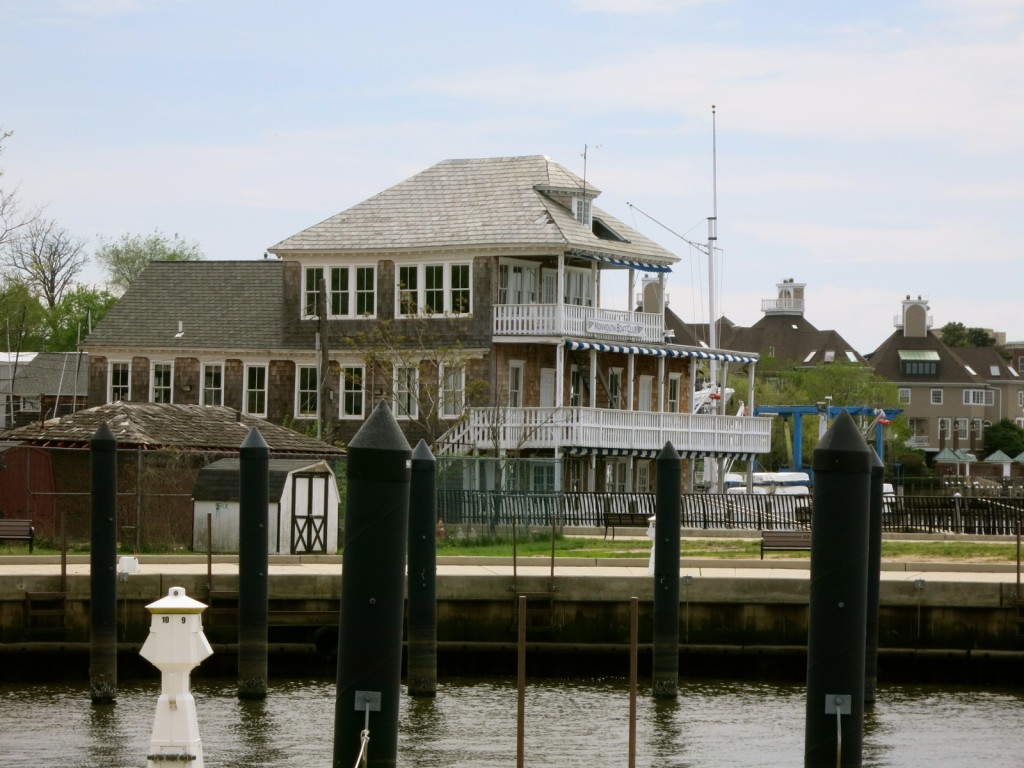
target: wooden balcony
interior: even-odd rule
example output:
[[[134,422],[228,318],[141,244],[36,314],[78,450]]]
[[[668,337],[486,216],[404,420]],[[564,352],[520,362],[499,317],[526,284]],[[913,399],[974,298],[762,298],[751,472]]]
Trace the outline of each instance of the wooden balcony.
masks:
[[[558,448],[562,451],[657,452],[669,441],[684,455],[751,455],[770,451],[771,419],[764,417],[743,417],[722,415],[615,410],[578,407],[557,408],[469,408],[466,420],[438,441],[438,450],[447,454],[473,451],[511,451]]]
[[[663,317],[658,314],[560,304],[511,304],[507,305],[495,305],[493,331],[494,337],[508,337],[527,336],[536,337],[551,336],[601,340],[623,343],[640,344],[662,343],[664,339],[664,328]]]

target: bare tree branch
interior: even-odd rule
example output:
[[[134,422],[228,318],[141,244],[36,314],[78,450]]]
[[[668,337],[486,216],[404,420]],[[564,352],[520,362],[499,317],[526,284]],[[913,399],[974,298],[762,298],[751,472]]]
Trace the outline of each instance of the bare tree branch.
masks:
[[[40,218],[27,225],[6,247],[3,257],[3,265],[9,277],[23,282],[44,301],[51,311],[59,302],[65,291],[88,262],[88,255],[85,251],[85,241],[72,235],[54,221]]]

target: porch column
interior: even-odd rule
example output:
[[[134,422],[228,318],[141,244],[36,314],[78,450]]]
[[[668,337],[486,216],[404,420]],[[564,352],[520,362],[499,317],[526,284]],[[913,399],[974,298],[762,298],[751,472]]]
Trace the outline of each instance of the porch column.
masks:
[[[564,252],[559,252],[557,259],[556,282],[556,293],[555,302],[558,308],[558,319],[556,331],[560,335],[565,334],[566,314],[565,316],[566,308],[564,302],[565,267],[564,258]]]
[[[689,408],[689,412],[692,413],[696,412],[696,401],[695,403],[696,388],[697,358],[690,358],[690,384],[689,388],[690,392]],[[680,406],[680,412],[682,412],[682,408]]]
[[[636,274],[635,269],[631,268],[628,270],[627,305],[626,303],[627,308],[630,312],[634,311],[635,306],[635,288]]]
[[[665,407],[664,401],[665,393],[665,374],[666,360],[663,356],[658,358],[658,383],[657,406],[654,410],[658,412],[665,412]]]
[[[555,382],[554,405],[555,409],[560,409],[564,404],[564,394],[565,384],[564,380],[565,362],[565,347],[563,342],[560,340],[555,349]]]
[[[627,367],[627,386],[628,396],[626,406],[626,411],[634,411],[635,361],[635,355],[629,353]]]
[[[589,393],[590,397],[589,408],[596,408],[596,394],[597,372],[597,353],[595,349],[589,350],[590,358],[590,370]]]

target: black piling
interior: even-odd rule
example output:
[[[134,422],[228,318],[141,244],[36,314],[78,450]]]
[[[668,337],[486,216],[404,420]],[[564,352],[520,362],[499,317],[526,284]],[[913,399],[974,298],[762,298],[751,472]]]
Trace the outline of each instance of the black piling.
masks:
[[[117,679],[117,618],[116,614],[117,584],[116,564],[117,554],[116,496],[117,486],[117,451],[116,440],[108,424],[104,421],[91,439],[91,528],[90,551],[90,679],[93,704],[111,703],[116,699]]]
[[[679,620],[681,508],[681,458],[669,441],[657,456],[657,469],[654,554],[653,634],[652,657],[652,695],[656,698],[676,698],[678,691],[679,659]]]
[[[805,744],[805,768],[842,765],[846,768],[861,766],[865,677],[865,655],[870,478],[873,455],[848,412],[842,411],[820,441],[813,455],[814,478]]]
[[[874,704],[876,695],[878,664],[878,631],[879,619],[882,527],[884,476],[884,465],[873,449],[871,455],[868,554],[867,564],[866,633],[865,680],[864,700],[866,704]]]
[[[436,695],[437,681],[436,570],[436,523],[437,519],[436,488],[436,460],[424,441],[420,440],[412,454],[409,512],[408,604],[407,655],[407,690],[409,695],[431,697]]]
[[[238,660],[238,699],[262,699],[266,697],[268,684],[268,570],[269,448],[256,427],[252,427],[240,447],[239,497]]]
[[[347,472],[348,480],[340,616],[333,764],[337,768],[356,766],[364,746],[363,729],[368,731],[366,767],[395,767],[397,758],[399,700],[401,695],[402,632],[411,471],[411,450],[387,404],[379,404],[348,445]]]

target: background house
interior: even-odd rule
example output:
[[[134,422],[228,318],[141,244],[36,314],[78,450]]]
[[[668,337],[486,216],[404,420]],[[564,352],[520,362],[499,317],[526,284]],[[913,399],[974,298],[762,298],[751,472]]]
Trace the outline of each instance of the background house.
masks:
[[[3,415],[0,419],[0,427],[12,427],[40,421],[74,412],[87,407],[88,381],[88,355],[78,352],[39,352],[17,355],[9,355],[0,367],[0,374],[3,378]]]

